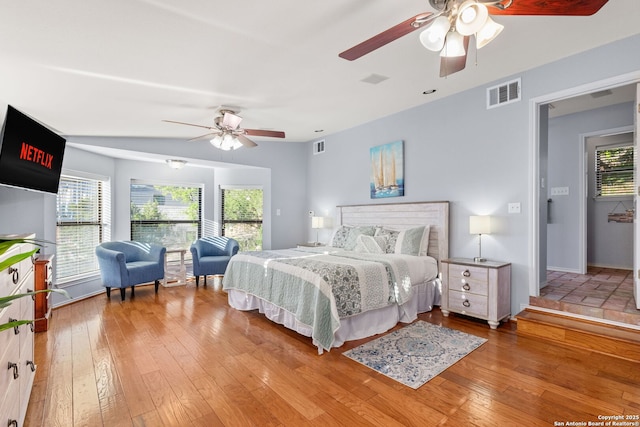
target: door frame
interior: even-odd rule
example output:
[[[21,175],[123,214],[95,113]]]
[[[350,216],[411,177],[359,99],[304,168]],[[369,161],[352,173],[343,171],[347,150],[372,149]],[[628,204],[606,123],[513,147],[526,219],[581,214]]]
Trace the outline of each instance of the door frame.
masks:
[[[540,230],[539,200],[541,187],[546,189],[546,183],[541,182],[540,171],[540,106],[546,104],[565,99],[626,85],[640,83],[640,71],[634,72],[590,83],[529,99],[529,156],[530,162],[529,169],[529,212],[530,218],[528,230],[530,244],[529,251],[529,295],[535,297],[540,295]]]
[[[580,229],[579,244],[580,257],[579,258],[579,268],[580,274],[586,274],[588,261],[588,220],[587,207],[589,195],[587,191],[594,190],[589,188],[588,176],[589,168],[594,166],[587,164],[588,154],[587,142],[589,138],[610,136],[635,132],[633,124],[627,126],[605,129],[584,133],[579,135],[581,143],[580,146],[580,155],[584,160],[580,162],[579,171],[580,177],[579,188],[581,196],[581,201],[579,211],[579,225]]]

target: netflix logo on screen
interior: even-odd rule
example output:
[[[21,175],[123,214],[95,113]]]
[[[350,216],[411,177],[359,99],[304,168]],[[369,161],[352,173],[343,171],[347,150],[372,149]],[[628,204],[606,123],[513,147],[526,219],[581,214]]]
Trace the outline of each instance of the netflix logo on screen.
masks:
[[[2,129],[0,144],[0,184],[50,193],[57,193],[66,141],[65,139],[30,117],[9,105]]]

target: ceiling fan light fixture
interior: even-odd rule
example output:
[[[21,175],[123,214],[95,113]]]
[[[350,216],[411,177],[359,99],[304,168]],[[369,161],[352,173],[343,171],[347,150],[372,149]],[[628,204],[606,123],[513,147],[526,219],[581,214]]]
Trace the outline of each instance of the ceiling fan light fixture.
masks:
[[[487,7],[481,3],[477,3],[476,0],[466,0],[459,8],[455,23],[456,31],[463,35],[471,35],[478,32],[483,27],[489,16]]]
[[[466,51],[464,45],[464,37],[456,31],[451,31],[447,34],[445,43],[443,48],[440,53],[440,57],[455,57],[462,56],[466,55]]]
[[[210,140],[210,143],[216,148],[220,149],[222,144],[222,136],[219,134]]]
[[[433,21],[431,25],[421,32],[419,38],[424,47],[433,51],[439,51],[444,47],[446,35],[449,31],[451,25],[448,16],[440,16]]]
[[[501,33],[504,28],[504,26],[496,22],[490,18],[487,18],[485,24],[476,34],[476,48],[479,49],[487,45],[493,40]]]
[[[172,169],[181,169],[186,165],[187,161],[183,160],[175,159],[167,159],[166,162],[168,166]]]

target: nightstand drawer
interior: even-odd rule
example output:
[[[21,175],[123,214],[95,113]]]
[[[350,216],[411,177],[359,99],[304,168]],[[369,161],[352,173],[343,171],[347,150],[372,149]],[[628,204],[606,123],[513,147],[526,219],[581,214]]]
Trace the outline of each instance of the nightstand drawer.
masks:
[[[450,290],[449,293],[449,306],[450,310],[463,314],[467,314],[473,316],[478,316],[483,318],[487,318],[488,308],[488,301],[486,296],[478,295]]]
[[[449,264],[449,276],[452,284],[451,288],[458,288],[457,284],[462,284],[467,283],[472,286],[476,287],[477,291],[473,293],[480,293],[486,296],[487,292],[486,289],[489,281],[488,278],[488,269],[484,267],[467,266],[465,265]],[[481,291],[480,289],[485,289]]]

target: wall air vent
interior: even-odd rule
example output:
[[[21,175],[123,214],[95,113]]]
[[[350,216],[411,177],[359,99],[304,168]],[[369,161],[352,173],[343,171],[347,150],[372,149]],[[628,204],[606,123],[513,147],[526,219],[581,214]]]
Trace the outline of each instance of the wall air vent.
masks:
[[[314,155],[323,153],[325,150],[325,140],[318,140],[320,141],[315,141],[313,144],[313,153]]]
[[[494,108],[503,105],[515,102],[520,101],[521,97],[521,79],[520,78],[492,87],[487,89],[487,109]]]

